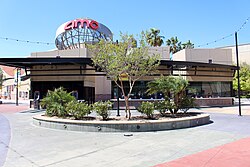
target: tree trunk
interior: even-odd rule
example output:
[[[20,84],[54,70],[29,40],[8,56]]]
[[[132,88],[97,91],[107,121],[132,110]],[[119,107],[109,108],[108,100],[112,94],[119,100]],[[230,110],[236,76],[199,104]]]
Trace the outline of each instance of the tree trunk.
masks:
[[[131,119],[131,114],[129,106],[129,99],[126,95],[124,98],[125,99],[126,111],[126,118]]]

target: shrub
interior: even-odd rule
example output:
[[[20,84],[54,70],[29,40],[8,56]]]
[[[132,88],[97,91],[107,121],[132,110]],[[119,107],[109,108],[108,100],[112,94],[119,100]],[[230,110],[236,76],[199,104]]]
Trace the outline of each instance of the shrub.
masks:
[[[66,107],[66,111],[69,115],[74,117],[74,118],[79,120],[84,118],[87,115],[91,113],[91,108],[88,104],[84,103],[80,103],[76,101],[72,101],[68,103],[67,103]]]
[[[46,96],[46,97],[41,100],[41,105],[43,108],[46,107],[46,110],[45,115],[49,116],[53,116],[64,117],[68,116],[68,114],[66,110],[65,110],[67,103],[71,102],[69,101],[74,101],[76,100],[71,94],[66,91],[61,87],[59,88],[58,88],[53,91],[51,91],[49,90]]]
[[[147,115],[148,118],[152,118],[153,117],[154,109],[154,103],[148,102],[142,102],[141,106],[140,106],[137,108],[138,112],[142,113]]]
[[[103,120],[107,120],[110,115],[110,112],[109,111],[112,107],[112,103],[109,101],[104,102],[100,101],[96,102],[93,104],[93,109],[98,115],[102,117]]]
[[[181,109],[179,110],[181,110],[185,113],[191,108],[196,107],[196,105],[194,101],[196,99],[192,98],[188,97],[189,96],[184,96],[181,100],[179,108]]]
[[[154,104],[155,109],[159,111],[162,116],[164,116],[166,114],[167,110],[167,105],[165,100],[161,101],[156,101]]]
[[[194,106],[194,102],[192,98],[187,97],[185,91],[188,85],[188,81],[180,77],[168,76],[162,76],[148,83],[148,88],[147,93],[152,94],[159,92],[163,92],[165,97],[165,102],[167,110],[171,113],[174,118],[179,110],[183,110],[185,112],[190,108]]]
[[[52,116],[65,117],[67,116],[67,111],[66,113],[65,108],[60,104],[55,102],[53,103],[47,104],[46,106],[46,110],[45,115],[52,117]]]

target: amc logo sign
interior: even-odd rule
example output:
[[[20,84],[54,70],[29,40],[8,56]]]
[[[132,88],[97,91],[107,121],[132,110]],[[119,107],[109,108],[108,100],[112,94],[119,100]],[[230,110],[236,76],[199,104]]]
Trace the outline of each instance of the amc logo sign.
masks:
[[[84,19],[76,19],[78,20],[74,20],[70,21],[65,25],[64,30],[68,30],[78,28],[79,24],[81,28],[84,28],[86,26],[87,28],[91,28],[91,29],[95,30],[99,28],[99,25],[97,21]]]

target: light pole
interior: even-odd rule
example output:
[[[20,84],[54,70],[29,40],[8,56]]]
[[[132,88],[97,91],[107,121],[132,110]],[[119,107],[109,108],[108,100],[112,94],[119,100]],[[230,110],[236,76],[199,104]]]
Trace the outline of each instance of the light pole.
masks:
[[[239,96],[241,95],[240,91],[241,93],[240,88],[240,82],[239,67],[240,69],[239,64],[238,49],[238,43],[237,36],[237,32],[235,32],[235,36],[236,48],[236,54],[237,68],[237,73],[238,87],[238,92],[239,106],[239,116],[241,116],[241,97]]]
[[[120,110],[119,112],[120,107],[119,94],[120,94],[119,89],[120,89],[117,85],[117,116],[120,116]]]
[[[16,106],[18,106],[18,93],[19,91],[18,92],[19,82],[19,70],[21,69],[17,68],[16,69]]]

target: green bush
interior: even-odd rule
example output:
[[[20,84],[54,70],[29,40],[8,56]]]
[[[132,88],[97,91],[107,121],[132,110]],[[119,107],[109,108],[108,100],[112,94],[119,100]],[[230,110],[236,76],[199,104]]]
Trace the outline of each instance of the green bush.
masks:
[[[185,112],[190,108],[194,106],[194,100],[186,96],[186,90],[188,85],[188,81],[181,77],[169,76],[161,76],[153,81],[149,82],[147,86],[148,86],[148,91],[147,89],[148,94],[153,94],[159,92],[163,92],[163,93],[165,97],[165,101],[166,109],[171,113],[173,117],[176,117],[176,115],[179,110],[183,110]],[[165,108],[161,106],[160,108]],[[160,110],[163,111],[163,109]]]
[[[88,104],[84,103],[80,103],[76,101],[69,101],[71,102],[67,103],[66,107],[66,111],[69,115],[74,117],[76,119],[80,120],[82,119],[87,115],[91,113],[91,108]]]
[[[66,105],[71,101],[76,101],[76,100],[71,94],[66,91],[61,87],[59,88],[58,88],[53,91],[51,91],[49,90],[46,96],[46,97],[41,100],[41,106],[46,109],[45,115],[49,116],[53,116],[64,117],[68,116],[68,114],[66,110]]]
[[[163,100],[164,101],[156,101],[154,104],[155,109],[159,111],[162,116],[164,116],[166,114],[167,110],[167,101]]]
[[[112,103],[109,101],[104,102],[100,101],[97,102],[96,102],[92,105],[93,107],[93,111],[94,111],[100,116],[104,119],[102,120],[107,120],[109,118],[110,114],[109,110],[112,108]]]
[[[154,109],[154,103],[148,102],[142,102],[141,106],[140,106],[137,108],[138,112],[142,113],[147,115],[148,118],[152,118],[153,117]]]
[[[196,107],[196,105],[194,101],[195,101],[195,99],[187,96],[184,96],[181,100],[179,108],[181,110],[185,113],[191,108]]]

